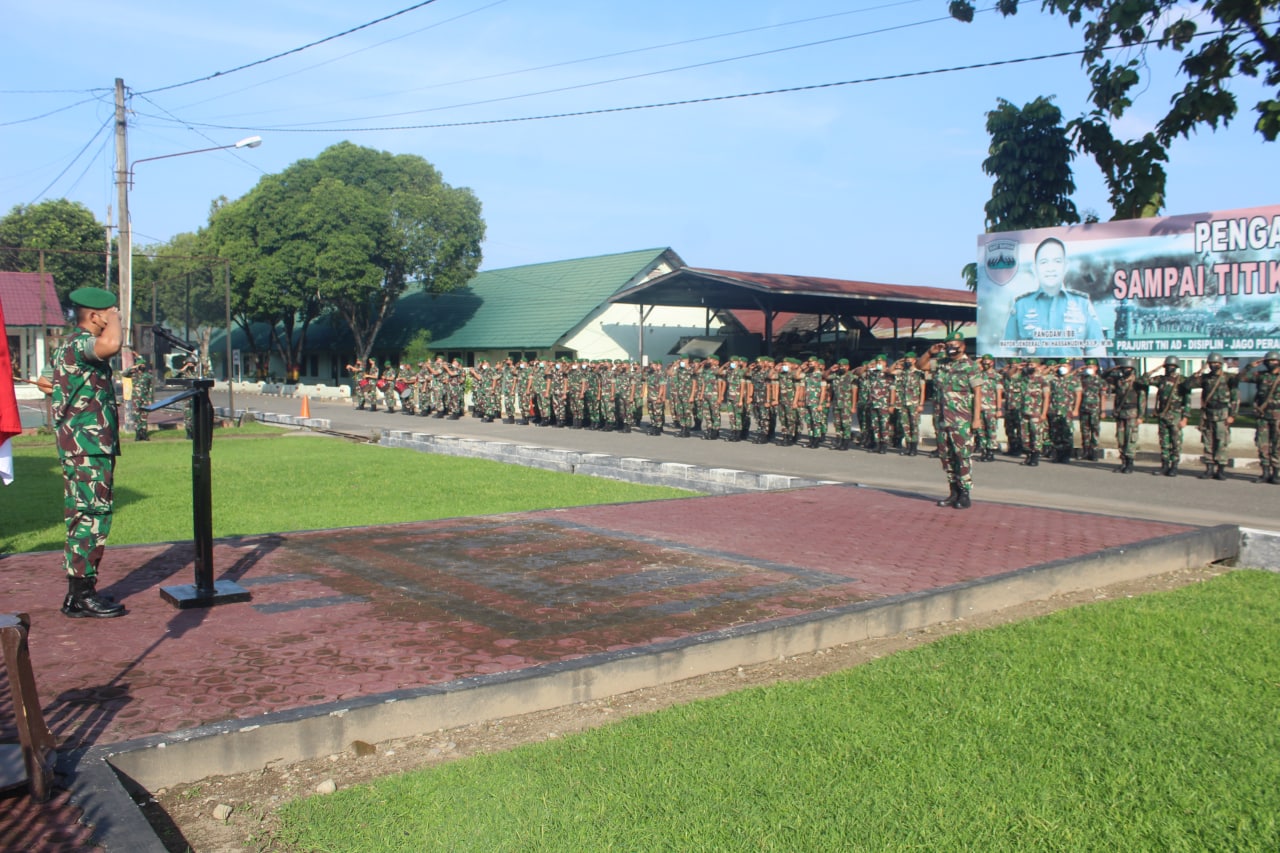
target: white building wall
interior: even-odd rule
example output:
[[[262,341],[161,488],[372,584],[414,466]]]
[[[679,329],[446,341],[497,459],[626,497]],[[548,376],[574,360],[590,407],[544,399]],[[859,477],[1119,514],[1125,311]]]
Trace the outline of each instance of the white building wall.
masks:
[[[562,339],[563,348],[577,351],[581,357],[588,359],[604,358],[641,360],[642,351],[647,360],[667,360],[669,352],[682,337],[707,335],[707,313],[704,308],[652,307],[645,319],[642,332],[639,307],[634,305],[611,304],[598,309]],[[713,315],[709,328],[712,335],[716,334],[722,324]]]

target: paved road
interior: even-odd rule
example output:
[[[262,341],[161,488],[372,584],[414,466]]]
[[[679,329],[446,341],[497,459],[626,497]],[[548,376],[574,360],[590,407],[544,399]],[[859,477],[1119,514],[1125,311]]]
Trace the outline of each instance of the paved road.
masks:
[[[402,430],[462,436],[798,476],[944,495],[946,490],[939,462],[923,454],[915,458],[872,454],[857,450],[813,449],[677,438],[669,432],[660,438],[645,435],[485,423],[469,416],[458,421],[354,410],[350,404],[310,400],[311,416],[330,420],[335,430],[358,433]],[[1257,467],[1230,474],[1227,482],[1197,480],[1198,465],[1188,464],[1177,479],[1149,475],[1159,467],[1158,457],[1146,454],[1134,475],[1114,474],[1115,462],[1056,464],[1045,462],[1031,469],[1006,456],[993,463],[975,464],[975,499],[1199,525],[1233,524],[1268,529],[1280,529],[1280,487],[1253,483]],[[302,403],[298,399],[236,393],[236,407],[296,416]],[[1254,458],[1252,444],[1232,449],[1242,458]],[[1185,454],[1199,450],[1198,440],[1184,443]],[[215,395],[215,405],[227,405],[224,393]]]

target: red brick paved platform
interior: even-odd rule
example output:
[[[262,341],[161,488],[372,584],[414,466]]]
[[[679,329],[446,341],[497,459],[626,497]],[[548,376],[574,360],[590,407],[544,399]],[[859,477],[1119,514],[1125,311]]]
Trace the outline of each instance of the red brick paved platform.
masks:
[[[100,746],[223,722],[625,650],[637,650],[710,632],[963,583],[1193,530],[1179,525],[980,503],[966,513],[936,508],[925,498],[848,486],[832,486],[778,493],[758,493],[220,540],[213,551],[217,578],[235,580],[251,592],[253,601],[200,610],[177,610],[160,598],[158,587],[192,582],[192,551],[189,543],[108,548],[101,585],[130,609],[118,620],[66,619],[57,610],[65,587],[57,552],[0,557],[2,610],[30,612],[32,662],[47,720],[64,749]],[[0,799],[0,849],[40,822],[22,796]],[[0,683],[0,740],[15,741],[7,688]],[[51,823],[65,822],[65,811],[45,811]]]

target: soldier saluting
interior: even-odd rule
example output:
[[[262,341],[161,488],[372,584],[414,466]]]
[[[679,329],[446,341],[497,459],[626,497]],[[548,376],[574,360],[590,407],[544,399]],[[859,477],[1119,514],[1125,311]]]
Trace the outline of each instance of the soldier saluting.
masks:
[[[118,431],[118,411],[110,360],[122,347],[121,319],[115,295],[99,288],[87,287],[72,291],[69,297],[75,309],[76,329],[57,350],[47,371],[36,383],[44,393],[52,395],[52,413],[64,481],[64,515],[66,526],[64,565],[69,588],[61,608],[64,615],[75,618],[89,617],[108,618],[125,615],[124,606],[95,593],[98,573],[112,521],[114,470],[120,447]]]

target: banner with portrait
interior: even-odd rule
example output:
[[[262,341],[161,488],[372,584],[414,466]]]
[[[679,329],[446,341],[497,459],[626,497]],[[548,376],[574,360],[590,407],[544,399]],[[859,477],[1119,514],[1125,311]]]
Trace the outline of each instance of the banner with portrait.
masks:
[[[1212,350],[1229,357],[1254,357],[1280,346],[1280,205],[1265,207],[979,235],[977,256],[978,350],[999,357],[1026,356],[1057,357],[1202,357]]]

